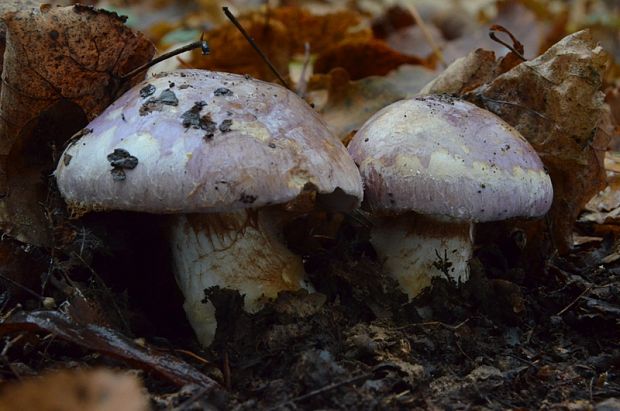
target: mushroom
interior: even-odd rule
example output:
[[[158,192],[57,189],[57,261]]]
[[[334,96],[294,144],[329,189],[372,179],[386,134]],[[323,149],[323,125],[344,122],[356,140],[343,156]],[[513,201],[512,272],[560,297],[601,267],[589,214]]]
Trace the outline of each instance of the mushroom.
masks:
[[[432,276],[447,276],[457,284],[466,280],[469,274],[468,262],[472,255],[473,223],[503,220],[515,217],[535,217],[544,215],[551,205],[553,194],[551,181],[534,149],[517,131],[495,115],[472,104],[449,96],[427,96],[396,102],[379,111],[364,124],[351,141],[349,151],[360,169],[365,186],[365,204],[376,217],[371,234],[371,242],[388,270],[399,282],[403,290],[412,298],[430,285]]]
[[[308,288],[301,259],[286,248],[281,229],[291,212],[307,212],[315,207],[339,211],[349,210],[359,205],[363,192],[359,171],[343,146],[328,130],[324,122],[302,99],[280,86],[237,75],[196,70],[180,70],[161,74],[131,89],[93,121],[66,147],[55,172],[58,187],[70,210],[77,216],[90,211],[126,210],[170,215],[170,234],[176,279],[185,299],[184,308],[200,342],[206,346],[212,342],[216,328],[213,304],[203,302],[206,288],[215,286],[237,290],[245,296],[244,307],[251,312],[261,308],[265,300],[276,296],[280,291]]]

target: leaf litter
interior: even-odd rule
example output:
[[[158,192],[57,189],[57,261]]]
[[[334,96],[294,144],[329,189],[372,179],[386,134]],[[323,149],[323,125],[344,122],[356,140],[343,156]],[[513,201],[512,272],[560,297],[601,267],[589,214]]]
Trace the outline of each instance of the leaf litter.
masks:
[[[435,409],[478,408],[606,409],[620,394],[618,378],[620,322],[618,230],[610,219],[575,221],[588,199],[607,183],[602,159],[609,137],[604,134],[607,113],[600,90],[608,77],[606,55],[585,32],[572,33],[538,57],[521,63],[510,50],[497,59],[495,52],[471,47],[431,83],[423,87],[440,69],[426,56],[408,56],[393,49],[363,26],[368,23],[361,0],[349,11],[318,16],[294,7],[262,9],[239,18],[284,74],[309,42],[311,53],[307,95],[343,142],[374,112],[396,100],[429,91],[458,94],[498,114],[521,131],[540,153],[557,188],[553,212],[543,222],[517,222],[481,227],[470,281],[459,288],[441,279],[415,301],[408,301],[384,270],[368,240],[368,222],[362,210],[339,218],[300,216],[289,222],[285,234],[289,247],[301,255],[316,292],[283,293],[258,313],[249,314],[240,309],[244,297],[230,290],[210,289],[205,296],[216,306],[219,323],[215,344],[207,350],[198,347],[183,315],[169,265],[170,254],[152,217],[112,213],[67,220],[59,201],[49,203],[53,218],[43,221],[53,240],[48,250],[10,239],[0,254],[12,282],[1,279],[8,293],[2,296],[2,380],[21,379],[49,368],[90,367],[139,368],[154,409]],[[4,124],[2,130],[12,130],[10,150],[29,160],[44,156],[48,168],[58,158],[21,148],[28,122],[78,115],[74,130],[60,130],[59,146],[113,99],[114,80],[151,57],[152,49],[137,50],[147,40],[126,28],[116,16],[84,8],[97,27],[112,25],[123,42],[111,42],[109,51],[119,59],[102,65],[101,73],[107,80],[80,94],[74,84],[62,85],[62,76],[53,77],[54,59],[37,59],[38,73],[50,73],[51,86],[34,102],[16,124]],[[216,57],[190,63],[272,79],[273,75],[226,23],[206,33]],[[389,58],[377,66],[355,67],[355,58],[388,50]],[[504,25],[515,35],[511,22],[521,15],[513,11],[502,15]],[[63,13],[74,18],[72,8],[43,8],[39,13]],[[97,45],[97,29],[75,35]],[[87,68],[90,54],[78,52],[71,57]],[[201,127],[193,112],[182,119],[190,127]],[[57,100],[70,101],[51,114],[47,108]],[[613,190],[613,162],[607,161],[607,177]],[[32,27],[50,31],[46,21],[37,20]],[[438,20],[429,20],[442,34],[447,32]],[[34,169],[26,162],[12,173]],[[0,111],[13,110],[0,97]],[[595,203],[613,208],[613,198]],[[526,57],[536,53],[525,40]]]
[[[41,246],[49,246],[52,238],[42,205],[45,201],[48,182],[42,176],[49,175],[54,166],[52,152],[61,150],[64,142],[102,111],[132,83],[119,80],[123,74],[149,60],[155,50],[144,36],[129,29],[123,24],[124,20],[114,13],[77,5],[65,7],[45,6],[6,11],[0,17],[6,29],[6,44],[4,54],[2,93],[0,97],[0,134],[2,141],[0,149],[0,190],[2,197],[0,204],[0,224],[6,233],[22,241]],[[36,159],[36,166],[30,163]]]

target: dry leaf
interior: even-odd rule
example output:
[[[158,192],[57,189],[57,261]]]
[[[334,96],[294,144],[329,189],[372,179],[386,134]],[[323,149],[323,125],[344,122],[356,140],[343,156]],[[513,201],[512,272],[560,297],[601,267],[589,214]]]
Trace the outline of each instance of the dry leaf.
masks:
[[[304,53],[304,43],[309,42],[311,53],[319,53],[347,38],[370,38],[371,30],[358,28],[362,17],[353,11],[340,12],[318,16],[298,7],[273,8],[268,15],[263,12],[257,12],[238,18],[239,22],[269,58],[280,73],[287,73],[289,63],[295,55]],[[199,53],[195,53],[191,62],[193,67],[248,75],[265,80],[274,80],[274,75],[249,43],[231,23],[227,23],[205,35],[213,52],[205,60]]]
[[[572,243],[572,231],[573,223],[586,202],[605,185],[605,174],[603,166],[603,156],[609,137],[600,131],[606,112],[601,89],[603,75],[608,63],[608,55],[592,39],[588,31],[584,30],[567,36],[538,58],[521,64],[477,90],[469,97],[478,104],[497,114],[520,131],[538,152],[550,174],[554,188],[554,203],[548,215],[552,238],[557,248],[562,252],[567,251]]]
[[[607,151],[605,154],[605,169],[607,172],[607,178],[608,186],[591,199],[585,206],[584,210],[579,219],[580,222],[594,222],[598,224],[620,224],[620,153],[616,151]]]
[[[419,93],[423,95],[430,94],[456,94],[461,95],[482,85],[492,80],[496,76],[495,71],[497,65],[494,52],[481,49],[477,49],[466,56],[458,59],[449,66],[438,76],[424,87]]]
[[[418,65],[424,64],[432,68],[432,65],[417,57],[405,55],[390,48],[384,41],[376,39],[366,39],[353,38],[344,41],[320,54],[317,59],[314,66],[314,71],[318,73],[326,73],[335,68],[344,68],[349,74],[351,79],[355,80],[370,76],[379,75],[384,75],[404,64]]]
[[[124,25],[124,20],[113,13],[78,5],[71,7],[44,7],[3,14],[1,18],[6,26],[6,45],[3,70],[3,85],[0,96],[0,192],[0,226],[7,233],[21,241],[37,245],[49,245],[50,233],[42,206],[47,192],[47,177],[56,163],[54,156],[68,138],[111,103],[123,89],[131,85],[120,82],[119,77],[133,68],[149,60],[154,51],[150,42]]]
[[[322,107],[321,112],[331,131],[342,140],[351,132],[358,129],[371,116],[384,107],[398,100],[414,96],[424,84],[428,82],[436,73],[422,66],[404,65],[384,76],[373,76],[352,82],[344,69],[334,69],[329,73],[330,79],[327,103]]]
[[[77,369],[49,372],[41,376],[31,378],[5,386],[0,393],[0,411],[146,411],[150,409],[149,400],[139,379],[135,376],[128,373],[111,371],[106,369],[86,370]]]
[[[24,9],[37,8],[40,3],[38,0],[4,0],[0,5],[0,76],[2,73],[3,58],[6,44],[6,28],[2,22],[1,17],[9,13],[13,13]],[[1,82],[0,87],[1,89]]]

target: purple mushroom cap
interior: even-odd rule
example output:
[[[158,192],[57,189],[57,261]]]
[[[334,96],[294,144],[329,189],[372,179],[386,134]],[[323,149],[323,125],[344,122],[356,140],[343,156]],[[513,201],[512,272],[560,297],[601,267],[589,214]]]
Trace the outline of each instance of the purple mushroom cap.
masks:
[[[328,130],[321,118],[301,99],[292,92],[277,85],[238,75],[197,70],[181,70],[158,75],[131,89],[88,125],[77,139],[67,147],[55,172],[59,188],[71,209],[78,214],[89,211],[118,209],[162,213],[197,212],[222,212],[288,202],[307,190],[328,194],[340,189],[350,208],[359,203],[362,196],[361,178],[345,147]]]
[[[366,187],[365,200],[371,210],[388,214],[399,214],[407,211],[465,221],[494,221],[517,217],[532,217],[544,215],[551,205],[553,196],[551,181],[534,149],[517,131],[495,115],[470,103],[447,96],[426,96],[397,102],[379,111],[362,126],[349,145],[349,152],[359,167]]]

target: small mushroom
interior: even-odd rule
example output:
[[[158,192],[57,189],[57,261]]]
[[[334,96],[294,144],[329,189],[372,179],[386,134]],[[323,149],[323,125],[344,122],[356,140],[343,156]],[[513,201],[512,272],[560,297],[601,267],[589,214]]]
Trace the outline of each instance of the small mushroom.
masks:
[[[365,185],[365,205],[377,216],[370,240],[388,270],[399,282],[403,290],[412,298],[430,285],[432,276],[447,276],[456,283],[466,281],[469,273],[468,262],[472,254],[473,223],[503,220],[515,217],[535,217],[544,215],[551,205],[553,194],[551,181],[534,149],[517,131],[495,115],[470,103],[447,96],[427,96],[397,102],[379,111],[364,124],[351,141],[349,151],[360,169]]]
[[[280,229],[303,199],[309,198],[329,209],[343,211],[356,207],[362,199],[362,184],[359,172],[343,145],[329,132],[324,122],[302,99],[280,86],[232,74],[193,70],[181,70],[162,74],[133,88],[88,125],[91,132],[72,142],[63,155],[72,161],[60,161],[55,173],[59,189],[70,209],[77,215],[94,210],[128,210],[172,215],[170,219],[170,233],[176,278],[185,298],[184,308],[201,344],[211,344],[216,328],[214,308],[211,303],[203,303],[206,288],[215,286],[237,290],[244,296],[247,311],[257,311],[266,299],[274,297],[281,291],[308,288],[301,258],[287,249]],[[159,104],[172,100],[176,104]]]

